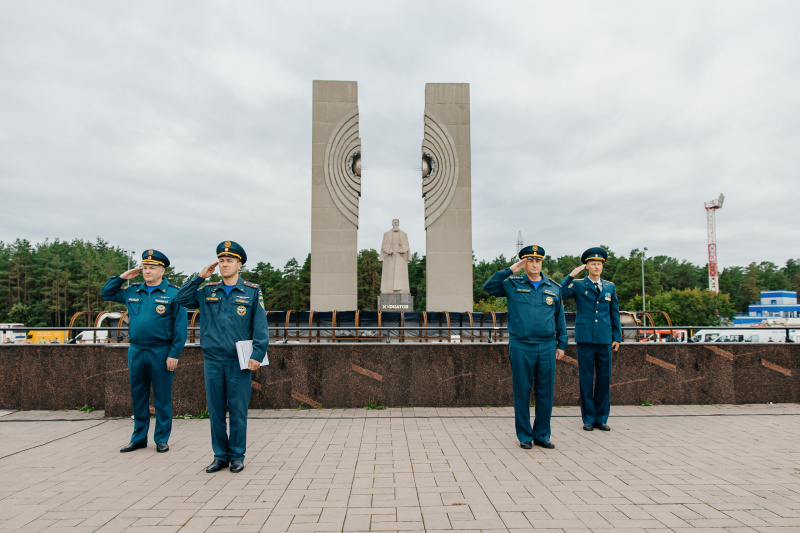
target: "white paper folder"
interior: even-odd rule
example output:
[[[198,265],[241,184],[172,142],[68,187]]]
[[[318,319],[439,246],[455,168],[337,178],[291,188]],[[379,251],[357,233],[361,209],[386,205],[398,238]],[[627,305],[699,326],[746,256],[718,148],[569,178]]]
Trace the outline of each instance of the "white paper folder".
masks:
[[[253,350],[253,340],[246,340],[244,341],[238,341],[236,344],[237,353],[241,370],[245,370],[249,368],[249,361],[251,358]],[[264,359],[260,364],[260,366],[264,366],[268,365],[268,358],[266,353]]]

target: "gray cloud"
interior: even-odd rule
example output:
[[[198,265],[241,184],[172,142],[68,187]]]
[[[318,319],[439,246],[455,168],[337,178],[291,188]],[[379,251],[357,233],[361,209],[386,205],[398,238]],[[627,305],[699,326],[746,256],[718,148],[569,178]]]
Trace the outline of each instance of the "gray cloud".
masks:
[[[725,192],[727,201],[717,218],[720,263],[725,266],[798,257],[800,230],[795,222],[800,104],[799,6],[792,2],[579,2],[566,6],[542,2],[369,2],[333,3],[193,2],[68,2],[4,3],[0,29],[0,181],[6,202],[0,214],[0,239],[101,238],[130,249],[161,248],[181,270],[192,271],[211,261],[216,243],[227,238],[241,242],[251,258],[282,266],[291,256],[302,260],[310,249],[311,87],[312,79],[358,80],[364,166],[359,248],[377,247],[392,218],[399,217],[415,251],[425,253],[419,162],[425,82],[469,82],[471,89],[474,252],[479,259],[512,254],[518,230],[553,255],[574,254],[602,242],[621,254],[646,245],[651,254],[667,254],[702,264],[706,261],[705,213],[701,203]]]

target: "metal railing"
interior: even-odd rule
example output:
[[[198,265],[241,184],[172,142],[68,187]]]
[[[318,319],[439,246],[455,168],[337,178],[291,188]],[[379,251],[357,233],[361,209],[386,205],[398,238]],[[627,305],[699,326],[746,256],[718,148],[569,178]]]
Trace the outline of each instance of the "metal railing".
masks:
[[[492,343],[508,341],[508,326],[460,326],[450,325],[428,326],[398,326],[394,325],[382,326],[360,325],[331,326],[269,325],[270,341],[283,343],[296,342],[314,343],[359,342],[485,342]],[[749,342],[745,337],[768,332],[783,331],[783,337],[779,340],[773,340],[755,341],[759,343],[800,341],[800,328],[780,326],[760,327],[690,326],[676,327],[642,326],[638,327],[622,327],[623,342],[695,342],[691,339],[699,331],[724,331],[729,333],[735,331],[735,337],[743,337],[737,340],[725,339],[723,335],[708,343]],[[29,333],[39,331],[96,332],[109,331],[107,338],[98,343],[127,341],[128,326],[111,326],[107,327],[12,327],[0,328],[0,333],[17,332]],[[59,340],[57,344],[75,344],[74,335],[65,340]],[[196,337],[200,327],[192,326],[187,329]],[[573,337],[574,327],[567,327],[569,338]],[[45,339],[42,344],[56,344]]]

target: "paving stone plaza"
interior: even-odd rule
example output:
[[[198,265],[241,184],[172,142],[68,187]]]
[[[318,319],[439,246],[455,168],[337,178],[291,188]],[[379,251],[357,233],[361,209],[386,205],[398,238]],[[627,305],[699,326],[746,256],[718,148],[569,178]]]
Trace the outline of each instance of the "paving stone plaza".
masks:
[[[612,432],[582,431],[578,407],[555,407],[553,422],[554,450],[522,450],[516,445],[512,408],[419,408],[250,411],[247,454],[244,472],[207,474],[204,469],[212,457],[207,419],[175,420],[168,454],[156,454],[154,446],[123,455],[117,450],[130,439],[131,419],[103,419],[103,412],[55,411],[2,412],[0,418],[0,531],[196,532],[273,531],[449,531],[520,532],[635,531],[800,532],[800,404],[752,405],[614,407],[609,422]]]

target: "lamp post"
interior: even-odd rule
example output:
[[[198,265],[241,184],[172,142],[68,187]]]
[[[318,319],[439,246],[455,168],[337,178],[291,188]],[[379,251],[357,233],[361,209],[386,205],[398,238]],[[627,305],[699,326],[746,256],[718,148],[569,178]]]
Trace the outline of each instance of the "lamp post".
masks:
[[[641,258],[641,264],[642,286],[642,293],[643,305],[642,310],[644,314],[646,312],[645,299],[645,283],[644,270],[645,254],[648,249],[647,247],[644,247]]]
[[[135,253],[135,252],[131,250],[121,249],[120,247],[120,250],[126,253],[127,261],[127,270],[130,270],[131,258]],[[126,287],[130,286],[129,285],[129,281],[126,282]]]

